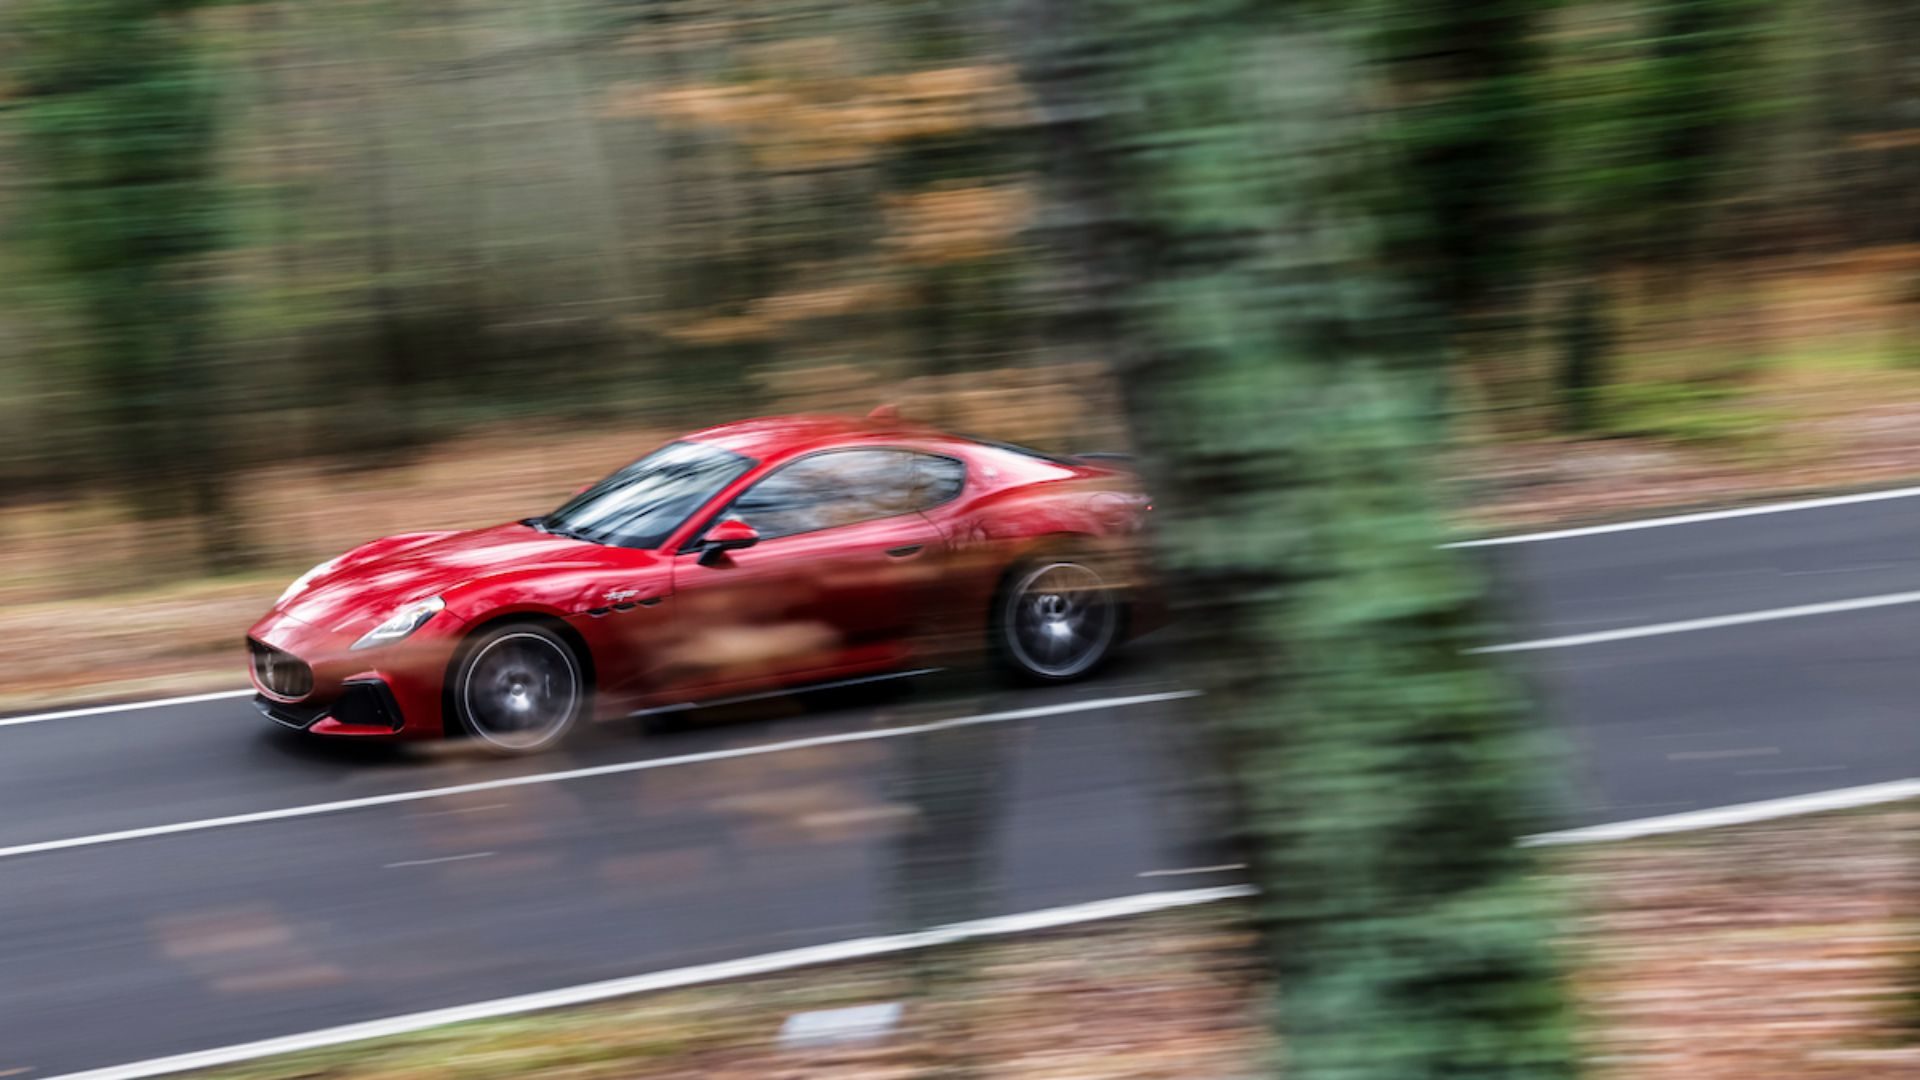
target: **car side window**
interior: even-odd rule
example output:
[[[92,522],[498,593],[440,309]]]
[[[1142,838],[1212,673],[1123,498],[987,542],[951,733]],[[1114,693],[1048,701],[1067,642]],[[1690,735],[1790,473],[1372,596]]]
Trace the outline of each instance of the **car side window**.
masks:
[[[908,513],[915,509],[913,455],[893,450],[849,450],[820,453],[788,464],[753,486],[735,501],[728,514],[745,522],[767,540]]]
[[[914,462],[914,484],[912,506],[913,510],[926,510],[951,501],[961,494],[967,480],[967,468],[964,462],[954,458],[918,453],[912,455]]]

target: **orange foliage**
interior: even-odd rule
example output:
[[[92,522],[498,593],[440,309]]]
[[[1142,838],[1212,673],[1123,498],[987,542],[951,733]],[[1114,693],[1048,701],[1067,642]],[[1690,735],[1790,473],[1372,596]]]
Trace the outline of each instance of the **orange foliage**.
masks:
[[[688,323],[656,325],[647,328],[685,343],[709,345],[732,344],[773,340],[795,323],[810,319],[841,316],[900,307],[906,299],[898,287],[884,280],[832,286],[766,296],[753,301],[743,313],[712,316]]]
[[[859,76],[814,73],[735,84],[703,84],[664,89],[624,83],[612,89],[603,113],[610,117],[649,116],[665,124],[726,129],[753,153],[758,163],[767,168],[793,170],[853,166],[871,161],[884,147],[906,140],[1023,124],[1027,117],[1027,103],[1014,71],[1005,65],[982,64],[892,74]]]
[[[886,242],[895,253],[908,262],[925,265],[976,260],[998,254],[1010,248],[1033,216],[1035,200],[1031,191],[1024,186],[1004,185],[1000,186],[949,186],[888,198],[891,233]]]

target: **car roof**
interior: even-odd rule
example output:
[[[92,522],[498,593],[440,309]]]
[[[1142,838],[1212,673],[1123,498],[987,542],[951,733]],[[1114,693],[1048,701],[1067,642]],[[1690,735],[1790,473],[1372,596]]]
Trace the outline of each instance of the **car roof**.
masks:
[[[915,425],[834,414],[800,414],[786,416],[757,418],[724,424],[688,434],[684,440],[716,446],[739,454],[762,459],[850,439],[890,434],[912,437],[939,437],[941,433]]]

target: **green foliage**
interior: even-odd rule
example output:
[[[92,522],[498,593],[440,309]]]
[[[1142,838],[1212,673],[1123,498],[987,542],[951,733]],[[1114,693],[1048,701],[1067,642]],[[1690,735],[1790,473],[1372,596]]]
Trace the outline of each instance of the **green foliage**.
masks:
[[[1035,330],[1057,313],[1024,242],[967,261],[901,260],[888,245],[893,203],[952,185],[1027,186],[1053,148],[1012,122],[944,125],[867,139],[906,98],[886,77],[1001,70],[1025,41],[1002,34],[1003,5],[986,0],[849,5],[807,0],[558,0],[164,2],[160,0],[25,0],[7,10],[9,181],[0,209],[9,239],[31,233],[61,279],[94,274],[198,276],[216,316],[202,335],[210,387],[247,403],[273,444],[226,443],[233,460],[400,445],[473,421],[614,414],[671,424],[681,414],[764,407],[768,372],[847,363],[896,375],[1024,365],[1053,357]],[[1550,387],[1525,349],[1559,339],[1542,303],[1578,280],[1660,274],[1676,296],[1696,256],[1832,234],[1831,218],[1871,241],[1904,215],[1914,154],[1905,148],[1914,97],[1903,73],[1910,14],[1866,0],[1582,0],[1445,4],[1422,0],[1316,1],[1297,9],[1374,66],[1346,109],[1373,130],[1369,156],[1396,180],[1372,188],[1367,245],[1406,284],[1393,301],[1441,318],[1452,355],[1513,374],[1487,385]],[[16,284],[0,364],[43,389],[8,409],[36,432],[0,446],[0,480],[49,492],[129,460],[105,419],[113,394],[157,399],[172,391],[113,390],[91,360],[67,379],[50,358],[100,353],[72,332],[91,285],[63,289],[58,310]],[[1198,17],[1259,22],[1271,14],[1252,0],[1187,0],[1144,11],[1122,0],[1085,0],[1081,18],[1113,21],[1127,43],[1161,44]],[[891,284],[854,308],[750,327],[752,313],[808,290]],[[1207,132],[1232,100],[1195,93],[1129,107],[1179,110],[1176,129]],[[848,153],[770,154],[784,138]],[[1204,220],[1219,211],[1202,193],[1182,210]],[[1649,317],[1614,311],[1626,341]],[[703,104],[677,114],[661,101],[679,93]],[[1179,61],[1201,72],[1212,59],[1198,46]],[[1591,370],[1620,375],[1635,369],[1603,358]],[[133,168],[139,184],[91,181]],[[1516,414],[1557,403],[1499,401]]]
[[[221,247],[223,202],[216,178],[214,89],[178,4],[146,0],[41,0],[12,10],[20,44],[16,67],[23,89],[17,116],[21,147],[32,164],[33,226],[87,332],[81,354],[96,403],[95,427],[107,434],[102,471],[120,481],[133,508],[150,516],[189,513],[205,521],[208,555],[217,562],[231,561],[236,551],[226,523],[225,458],[214,440],[220,404],[207,337],[210,321],[205,256]]]
[[[1557,321],[1559,412],[1570,431],[1589,431],[1597,422],[1597,395],[1621,365],[1612,353],[1614,334],[1598,330],[1621,320],[1603,280],[1624,264],[1657,268],[1670,294],[1684,299],[1724,199],[1753,180],[1752,147],[1763,133],[1756,120],[1780,106],[1778,91],[1759,76],[1774,18],[1763,0],[1646,0],[1626,5],[1573,4],[1563,6],[1550,23],[1552,44],[1528,76],[1543,119],[1533,130],[1543,168],[1531,203],[1545,223],[1534,272],[1571,278],[1580,310],[1567,312]]]
[[[1481,579],[1441,542],[1448,535],[1431,474],[1444,427],[1439,390],[1444,322],[1418,274],[1498,275],[1446,241],[1403,247],[1406,238],[1444,237],[1438,201],[1385,182],[1407,133],[1378,131],[1355,108],[1378,73],[1362,62],[1366,15],[1304,5],[1178,8],[1140,0],[1082,14],[1063,0],[1030,0],[1026,21],[1048,40],[1028,62],[1029,77],[1057,124],[1059,186],[1079,201],[1060,216],[1088,223],[1068,245],[1109,287],[1081,294],[1078,324],[1107,327],[1105,346],[1126,359],[1134,419],[1162,466],[1167,557],[1178,573],[1224,759],[1232,762],[1278,990],[1286,1075],[1296,1080],[1570,1076],[1575,1069],[1542,900],[1515,840],[1528,826],[1533,769],[1526,711],[1502,672],[1466,650],[1482,641]],[[1411,22],[1395,51],[1416,52],[1417,25]],[[1411,250],[1421,257],[1386,261],[1382,252]]]
[[[1541,108],[1538,27],[1541,5],[1531,0],[1447,4],[1423,0],[1384,0],[1369,12],[1373,53],[1396,89],[1395,107],[1383,115],[1379,137],[1404,172],[1402,184],[1375,212],[1399,228],[1387,246],[1392,255],[1446,272],[1418,279],[1456,324],[1483,318],[1499,304],[1511,306],[1539,267],[1539,240],[1530,209],[1537,195],[1539,161],[1547,118]]]
[[[1604,288],[1595,282],[1580,283],[1569,299],[1560,329],[1562,362],[1559,371],[1561,400],[1564,404],[1566,426],[1575,431],[1592,431],[1600,421],[1599,397],[1607,382],[1607,367],[1613,344]]]

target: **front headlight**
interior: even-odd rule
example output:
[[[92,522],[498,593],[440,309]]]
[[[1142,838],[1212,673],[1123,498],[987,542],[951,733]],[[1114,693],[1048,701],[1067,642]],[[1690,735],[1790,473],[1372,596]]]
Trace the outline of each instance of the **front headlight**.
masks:
[[[445,602],[440,596],[433,596],[405,607],[363,636],[351,647],[355,651],[399,641],[411,635],[439,612],[445,609]]]
[[[275,607],[281,606],[303,591],[316,579],[332,571],[340,561],[340,557],[336,557],[314,567],[295,580],[280,596],[275,603]]]

